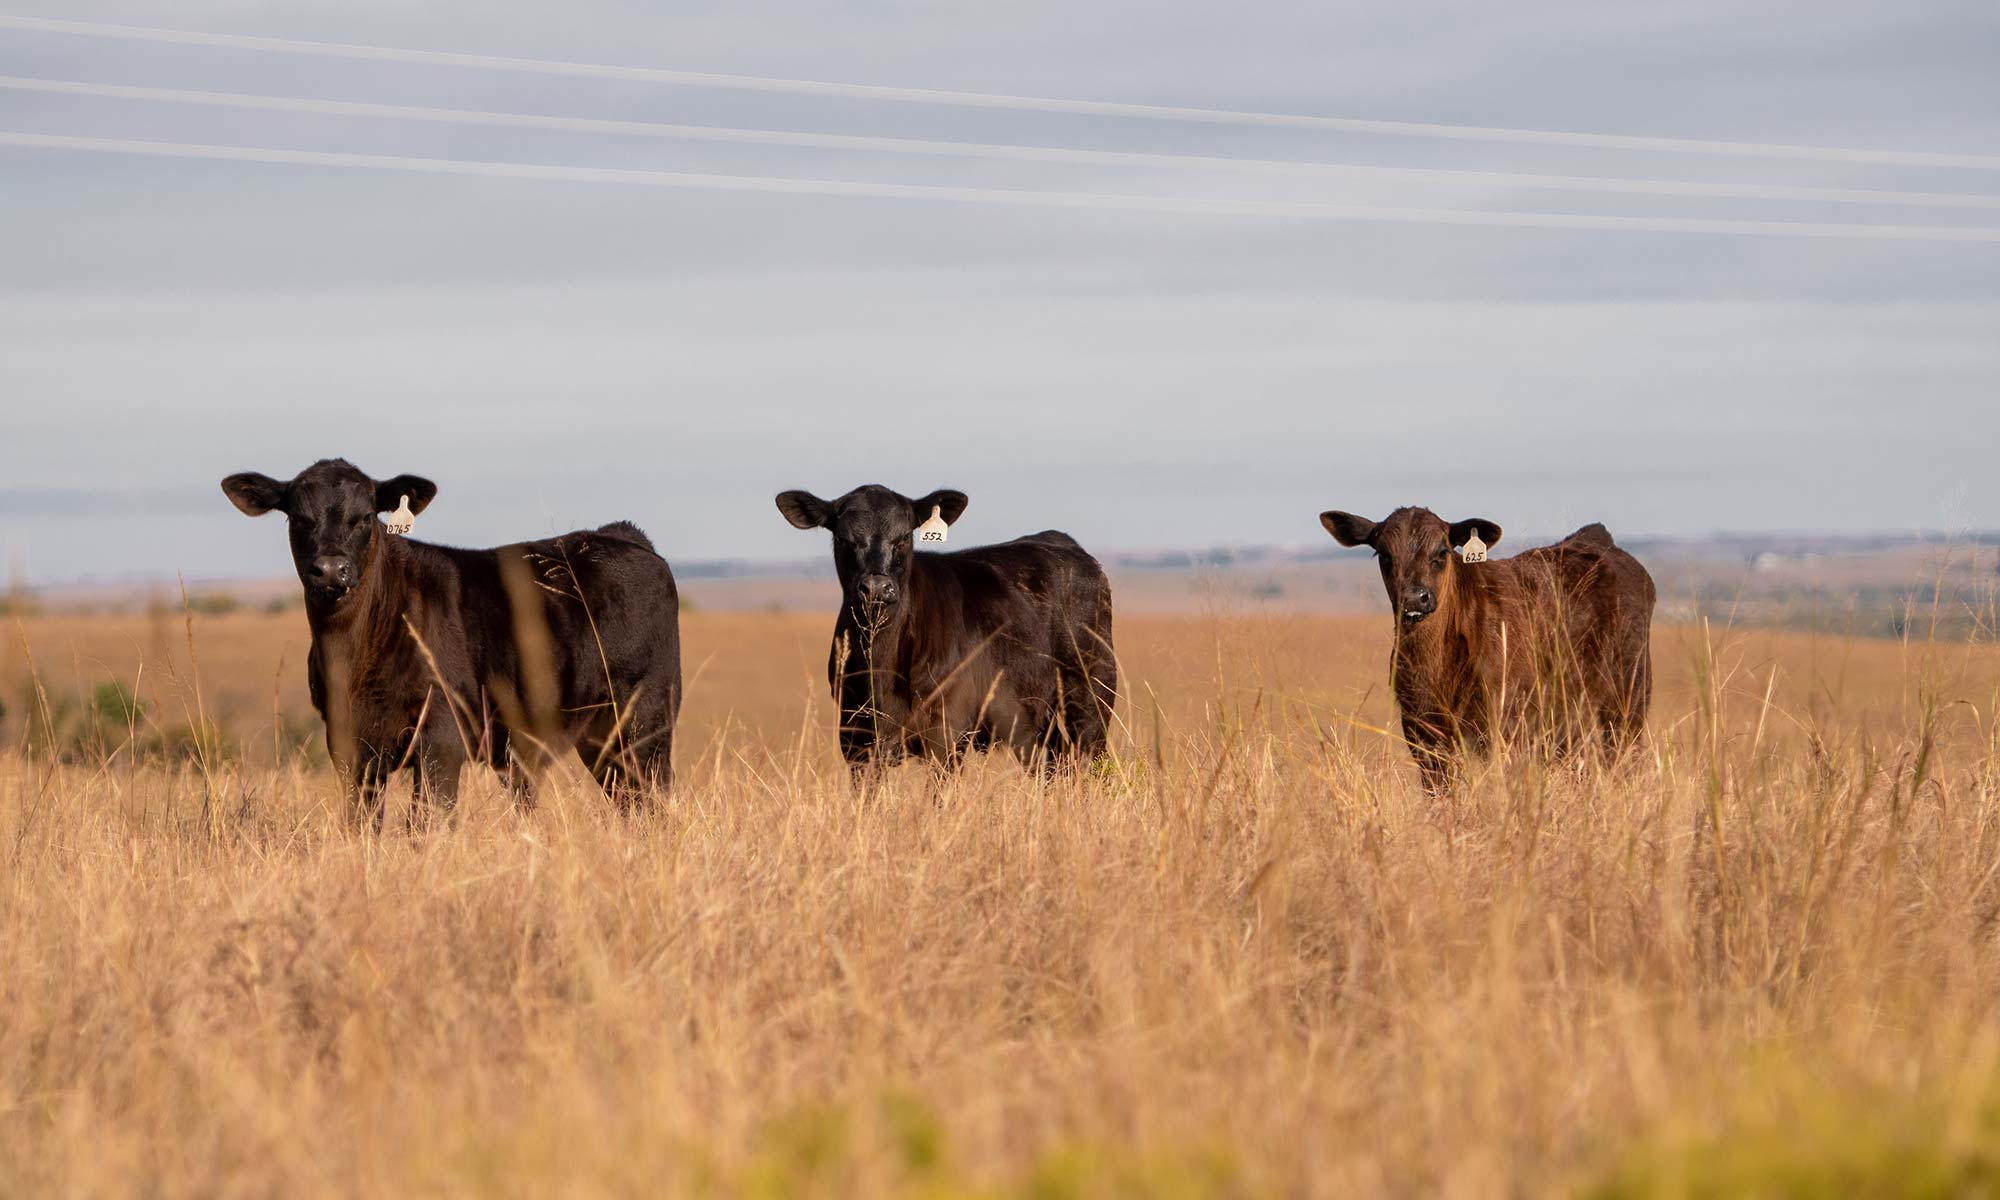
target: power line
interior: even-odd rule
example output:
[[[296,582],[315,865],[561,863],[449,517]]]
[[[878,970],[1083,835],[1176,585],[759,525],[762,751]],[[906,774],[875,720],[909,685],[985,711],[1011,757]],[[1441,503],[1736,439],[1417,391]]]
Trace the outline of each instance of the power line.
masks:
[[[1406,179],[1451,184],[1602,193],[1892,205],[1972,209],[2000,209],[2000,196],[1755,184],[1713,183],[1310,162],[946,141],[677,124],[357,102],[0,76],[0,90],[8,90],[242,109],[486,126],[898,154],[1159,169],[1199,169],[1306,177]]]
[[[568,62],[189,31],[6,15],[0,15],[0,28],[161,43],[208,46],[327,57],[440,65],[521,73],[620,80],[935,105],[1357,133],[1809,161],[2000,170],[2000,155],[1917,152],[1538,130],[1272,113],[1118,102],[1065,99]]]
[[[1729,234],[1815,238],[2000,243],[2000,229],[1874,224],[1847,224],[1639,217],[1349,206],[1002,189],[652,171],[308,151],[11,132],[0,132],[0,145],[92,151],[145,156],[275,163],[457,175],[612,183],[658,187],[768,193],[928,200],[1021,206],[1344,221],[1634,232]]]

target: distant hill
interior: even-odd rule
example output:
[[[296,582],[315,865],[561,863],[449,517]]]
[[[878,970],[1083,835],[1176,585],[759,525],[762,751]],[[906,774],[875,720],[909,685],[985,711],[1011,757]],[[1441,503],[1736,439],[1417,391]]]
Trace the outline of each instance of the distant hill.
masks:
[[[1651,569],[1659,586],[1661,617],[1881,636],[1936,627],[1944,637],[2000,633],[1995,597],[2000,588],[2000,531],[1958,535],[1886,534],[1733,533],[1691,538],[1630,538],[1621,542]],[[1340,548],[1331,543],[1289,547],[1251,545],[1103,553],[1121,612],[1386,612],[1387,602],[1370,552]],[[823,556],[789,561],[681,560],[673,565],[689,607],[728,611],[831,611],[838,598],[831,561]],[[135,580],[85,586],[32,588],[17,581],[3,602],[13,610],[118,611],[152,606],[181,607],[178,581]],[[197,608],[296,606],[298,585],[287,579],[188,581],[186,594]],[[1501,554],[1552,540],[1531,538],[1503,541]]]

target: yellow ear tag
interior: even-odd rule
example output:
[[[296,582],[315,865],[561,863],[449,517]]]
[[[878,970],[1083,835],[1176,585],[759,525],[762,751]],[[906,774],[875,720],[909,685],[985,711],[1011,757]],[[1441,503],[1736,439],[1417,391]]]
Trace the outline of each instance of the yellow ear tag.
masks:
[[[920,545],[929,546],[943,545],[947,539],[948,524],[942,519],[940,506],[934,505],[930,518],[916,528],[916,540]]]
[[[1462,562],[1469,564],[1483,563],[1487,561],[1487,546],[1475,531],[1470,533],[1462,549]]]
[[[394,511],[384,516],[385,529],[391,534],[400,536],[409,534],[413,527],[415,514],[409,509],[409,495],[405,494],[400,497],[399,507]]]

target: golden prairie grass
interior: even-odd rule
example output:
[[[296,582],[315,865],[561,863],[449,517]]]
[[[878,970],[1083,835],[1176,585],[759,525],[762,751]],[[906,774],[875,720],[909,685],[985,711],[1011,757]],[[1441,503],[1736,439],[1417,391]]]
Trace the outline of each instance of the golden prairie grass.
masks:
[[[1426,800],[1388,726],[1384,619],[1163,617],[1119,621],[1127,693],[1112,766],[1045,785],[996,758],[942,782],[908,769],[866,797],[852,791],[832,749],[823,617],[691,615],[684,624],[690,682],[675,795],[647,816],[623,820],[573,769],[522,815],[490,774],[469,773],[457,823],[376,837],[343,819],[331,775],[281,736],[305,715],[300,619],[234,613],[194,619],[201,699],[180,618],[31,618],[10,631],[0,676],[17,734],[35,718],[22,696],[29,655],[52,697],[133,679],[150,723],[208,714],[230,743],[204,763],[169,754],[0,751],[0,1195],[1710,1195],[1979,1195],[2000,1185],[2000,755],[1994,713],[2000,658],[1992,649],[1662,628],[1655,641],[1659,691],[1647,753],[1614,774],[1498,762],[1450,803]]]

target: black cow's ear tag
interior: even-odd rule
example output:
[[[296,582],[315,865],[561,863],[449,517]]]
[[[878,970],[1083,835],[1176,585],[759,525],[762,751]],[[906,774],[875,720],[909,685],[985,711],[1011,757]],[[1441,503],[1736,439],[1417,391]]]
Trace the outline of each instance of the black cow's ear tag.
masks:
[[[394,511],[383,516],[386,532],[400,536],[409,534],[413,527],[415,514],[410,510],[408,494],[400,496],[399,507]]]
[[[1475,531],[1469,534],[1467,540],[1462,548],[1462,562],[1469,564],[1483,563],[1487,561],[1488,553],[1488,548]]]
[[[940,506],[934,505],[930,518],[916,528],[916,540],[921,545],[932,546],[943,545],[947,539],[948,524],[942,519]]]

